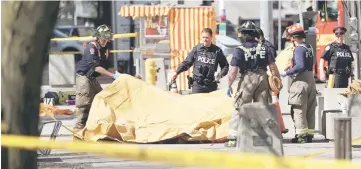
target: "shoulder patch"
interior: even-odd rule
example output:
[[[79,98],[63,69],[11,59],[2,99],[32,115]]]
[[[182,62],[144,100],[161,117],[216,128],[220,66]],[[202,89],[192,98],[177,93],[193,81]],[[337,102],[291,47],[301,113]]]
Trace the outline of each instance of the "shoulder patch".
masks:
[[[328,45],[325,49],[326,51],[330,50],[330,46]]]
[[[90,51],[90,53],[92,56],[95,52],[94,48],[90,48],[89,53]]]

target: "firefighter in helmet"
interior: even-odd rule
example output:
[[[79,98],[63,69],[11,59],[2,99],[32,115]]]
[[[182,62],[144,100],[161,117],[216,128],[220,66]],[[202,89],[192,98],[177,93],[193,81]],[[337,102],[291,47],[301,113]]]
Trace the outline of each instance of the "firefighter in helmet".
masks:
[[[321,58],[320,63],[320,80],[325,81],[326,79],[326,73],[324,69],[324,62],[327,61],[328,63],[328,67],[327,74],[333,74],[335,78],[333,87],[336,88],[347,88],[349,84],[349,79],[352,75],[352,63],[354,60],[352,53],[349,46],[343,43],[344,37],[345,32],[346,33],[347,29],[344,27],[340,26],[333,29],[336,39],[335,41],[326,46],[324,53]]]
[[[295,24],[290,26],[287,33],[291,36],[291,40],[295,48],[293,52],[292,64],[290,69],[280,72],[282,77],[288,76],[292,78],[292,81],[289,89],[289,93],[288,104],[291,105],[291,115],[293,119],[296,131],[295,138],[291,139],[293,143],[297,143],[312,142],[313,134],[309,131],[314,129],[315,125],[315,121],[314,117],[315,109],[317,105],[316,98],[316,89],[315,80],[313,74],[313,60],[314,54],[311,45],[307,44],[305,41],[306,34],[302,26],[298,24]]]
[[[120,73],[110,70],[112,66],[111,61],[108,56],[109,56],[108,42],[112,39],[113,34],[108,26],[104,25],[100,25],[96,30],[93,36],[96,37],[96,40],[86,45],[82,59],[77,63],[76,68],[76,112],[77,120],[74,128],[74,132],[77,132],[84,128],[87,121],[91,105],[94,98],[96,94],[100,92],[102,89],[99,83],[96,78],[101,75],[107,76],[116,79],[120,76]],[[73,139],[77,139],[76,135]]]
[[[233,93],[232,85],[236,78],[238,71],[241,75],[236,92],[234,96],[235,102],[235,108],[236,110],[232,115],[229,126],[228,139],[225,144],[226,147],[236,147],[236,139],[238,127],[240,121],[240,117],[238,113],[239,108],[244,104],[253,102],[261,102],[266,104],[270,103],[270,89],[267,72],[267,67],[269,65],[272,75],[280,76],[276,65],[275,64],[275,59],[270,48],[262,43],[257,41],[258,34],[256,25],[252,21],[247,21],[238,30],[244,39],[244,43],[235,49],[230,63],[231,67],[231,70],[228,75],[228,88],[226,93],[230,98]]]

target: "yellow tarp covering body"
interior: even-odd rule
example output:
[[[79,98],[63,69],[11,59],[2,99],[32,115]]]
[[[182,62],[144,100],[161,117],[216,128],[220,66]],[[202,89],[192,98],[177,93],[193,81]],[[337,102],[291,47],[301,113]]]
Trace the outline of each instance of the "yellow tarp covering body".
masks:
[[[93,101],[88,120],[85,129],[79,132],[86,140],[96,141],[100,139],[109,138],[121,141],[144,143],[156,142],[182,136],[186,140],[215,140],[223,139],[227,136],[228,124],[231,114],[234,110],[233,105],[233,99],[224,95],[224,90],[220,90],[215,92],[206,94],[180,95],[159,89],[131,76],[123,75],[97,95]]]
[[[213,43],[215,43],[216,25],[216,14],[214,8],[211,6],[196,6],[192,7],[179,5],[175,6],[149,5],[132,5],[130,6],[122,6],[120,10],[119,15],[126,17],[130,17],[137,18],[141,17],[160,16],[167,16],[169,24],[169,38],[171,53],[171,68],[174,72],[177,67],[181,64],[195,45],[201,43],[201,33],[202,29],[207,28],[211,28],[213,31]],[[192,75],[192,67],[189,70],[180,74],[177,78],[177,82],[178,90],[188,90],[188,84],[187,75]]]

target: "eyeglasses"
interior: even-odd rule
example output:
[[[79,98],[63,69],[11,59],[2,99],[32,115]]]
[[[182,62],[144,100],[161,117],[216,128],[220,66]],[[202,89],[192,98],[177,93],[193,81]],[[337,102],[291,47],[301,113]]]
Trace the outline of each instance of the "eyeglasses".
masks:
[[[335,32],[336,37],[337,36],[340,36],[346,34],[343,32]]]

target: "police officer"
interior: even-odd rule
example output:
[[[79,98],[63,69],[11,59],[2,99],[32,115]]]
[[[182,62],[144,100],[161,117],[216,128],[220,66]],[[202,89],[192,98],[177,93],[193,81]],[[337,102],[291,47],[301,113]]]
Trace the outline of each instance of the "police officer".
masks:
[[[117,72],[113,73],[107,70],[111,68],[109,57],[109,50],[107,44],[112,38],[112,32],[106,25],[102,25],[97,28],[93,37],[96,37],[96,40],[86,45],[82,59],[77,63],[76,68],[76,112],[77,120],[74,129],[74,133],[84,128],[87,121],[90,108],[93,100],[96,94],[100,92],[102,89],[99,83],[95,78],[101,75],[111,77],[114,79],[118,78],[121,74]],[[78,139],[75,136],[74,139]]]
[[[312,142],[313,134],[310,130],[313,130],[315,126],[315,121],[314,117],[315,109],[317,105],[316,96],[316,89],[315,80],[313,74],[313,60],[314,54],[311,45],[305,43],[305,39],[306,35],[302,26],[298,24],[294,24],[289,27],[288,32],[295,47],[293,54],[292,63],[293,63],[290,69],[281,72],[281,76],[291,76],[292,80],[289,90],[288,104],[291,105],[291,115],[293,119],[295,125],[296,133],[295,138],[291,139],[293,143],[297,143]]]
[[[271,52],[272,52],[274,57],[276,58],[277,57],[277,53],[275,48],[273,44],[269,41],[264,38],[264,34],[261,28],[257,28],[258,33],[259,37],[258,35],[258,41],[259,41],[269,48],[270,48]]]
[[[239,108],[244,104],[253,102],[261,102],[266,104],[270,103],[270,89],[267,72],[267,66],[269,66],[271,74],[280,77],[277,67],[275,64],[275,59],[273,53],[270,48],[257,41],[258,34],[256,26],[253,22],[248,21],[241,25],[239,30],[244,38],[245,42],[239,47],[235,49],[230,63],[231,67],[231,70],[228,75],[228,85],[227,94],[230,98],[233,92],[232,87],[231,87],[237,76],[238,72],[241,74],[237,89],[234,98],[236,111],[232,115],[229,126],[229,131],[227,140],[225,143],[225,147],[235,147],[238,127],[240,121],[240,117],[238,113]]]
[[[192,50],[187,57],[181,64],[177,69],[175,74],[172,78],[174,81],[180,73],[188,70],[193,65],[193,76],[192,93],[208,93],[217,90],[218,85],[217,85],[216,81],[224,76],[228,73],[229,66],[228,62],[221,49],[217,46],[212,43],[212,36],[213,34],[211,28],[204,28],[201,34],[203,43],[196,45]],[[217,70],[219,64],[221,68],[221,72],[216,80],[215,73]]]
[[[354,60],[349,46],[343,43],[344,37],[345,32],[346,33],[347,29],[344,27],[337,27],[333,29],[333,31],[336,37],[336,40],[328,45],[325,49],[323,56],[321,57],[320,64],[320,80],[325,81],[326,79],[326,74],[324,70],[324,62],[328,60],[328,69],[327,73],[329,74],[333,74],[335,76],[334,83],[334,88],[347,88],[349,83],[349,78],[351,77],[352,73],[352,63]]]

